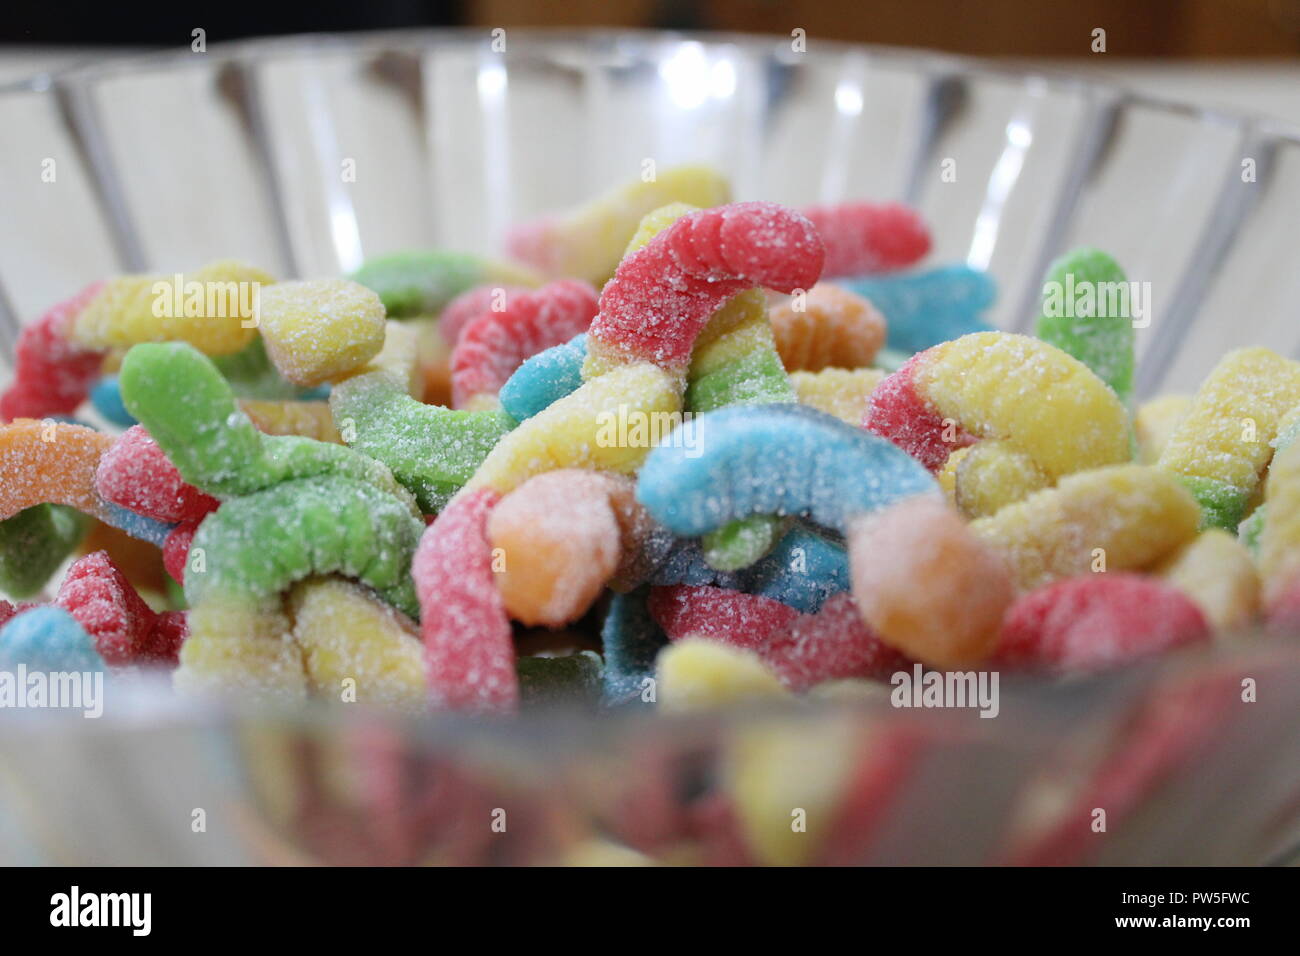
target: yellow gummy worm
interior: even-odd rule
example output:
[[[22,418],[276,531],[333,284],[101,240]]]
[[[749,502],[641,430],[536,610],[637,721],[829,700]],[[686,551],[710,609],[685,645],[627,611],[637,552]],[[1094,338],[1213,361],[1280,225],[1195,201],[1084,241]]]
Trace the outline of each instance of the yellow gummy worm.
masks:
[[[1206,522],[1217,526],[1236,528],[1273,454],[1272,442],[1282,419],[1300,402],[1300,363],[1285,358],[1268,349],[1256,347],[1236,350],[1225,355],[1202,384],[1183,420],[1175,427],[1158,460],[1159,467],[1179,476],[1191,487],[1206,510]]]
[[[355,702],[420,710],[427,704],[422,645],[416,624],[358,584],[338,577],[314,577],[298,583],[290,593],[287,604],[293,620],[293,635],[302,649],[307,678],[314,692],[335,701],[351,687],[345,681],[355,681]]]
[[[965,516],[973,519],[994,514],[1006,506],[1050,485],[1050,479],[1036,464],[1030,455],[1005,441],[986,440],[969,447],[959,459],[954,471],[953,494],[956,505]]]
[[[191,608],[187,616],[189,635],[181,647],[180,664],[173,677],[173,685],[180,693],[195,694],[217,693],[280,701],[305,698],[308,691],[303,651],[293,636],[290,621],[277,602],[272,606],[229,601],[202,602]]]
[[[1185,416],[1192,404],[1192,395],[1171,394],[1158,397],[1145,403],[1138,408],[1134,421],[1135,434],[1138,446],[1138,461],[1143,464],[1155,464],[1159,459],[1172,433]]]
[[[385,338],[385,308],[378,294],[365,286],[347,279],[333,278],[280,283],[265,290],[260,301],[260,328],[269,359],[286,380],[300,386],[309,387],[342,377],[373,359],[381,351]]]
[[[1201,512],[1193,496],[1172,476],[1156,468],[1131,464],[1101,468],[1067,476],[1056,487],[1042,490],[987,517],[972,522],[971,528],[1006,557],[1018,588],[1026,590],[1060,579],[1095,571],[1135,570],[1150,567],[1196,536]]]
[[[1270,466],[1266,487],[1267,514],[1259,540],[1259,568],[1265,584],[1265,598],[1272,600],[1300,574],[1300,441],[1293,441],[1276,455]]]
[[[237,262],[225,260],[214,262],[189,275],[129,275],[112,278],[75,319],[69,337],[78,344],[97,349],[124,347],[146,342],[186,341],[210,357],[238,353],[257,335],[256,314],[262,288],[275,282],[266,272]]]
[[[811,406],[834,416],[856,427],[861,425],[866,412],[871,393],[886,373],[879,369],[848,369],[828,368],[818,372],[793,372],[789,376],[800,403]]]
[[[672,712],[720,708],[759,699],[792,697],[775,674],[754,652],[699,638],[688,637],[674,642],[660,653],[656,663],[658,708]]]
[[[731,201],[729,183],[718,171],[704,165],[685,165],[662,171],[651,181],[634,181],[587,203],[547,225],[544,238],[547,271],[553,275],[586,279],[598,287],[615,272],[627,244],[645,215],[669,203],[684,203],[701,209],[725,204]]]
[[[342,443],[342,439],[336,429],[328,403],[324,401],[289,401],[238,399],[238,405],[258,430],[269,435],[297,435],[331,443]]]
[[[1180,589],[1199,606],[1216,633],[1232,631],[1246,626],[1253,618],[1259,606],[1260,580],[1254,562],[1244,545],[1232,534],[1222,529],[1212,528],[1204,531],[1158,567],[1155,572]]]
[[[981,438],[1000,438],[1030,455],[1038,466],[1052,479],[1077,471],[1130,461],[1130,432],[1127,412],[1115,393],[1083,363],[1059,349],[1032,337],[1000,332],[974,333],[934,347],[916,369],[916,388],[942,416],[954,419],[963,429]]]
[[[548,471],[575,467],[629,474],[636,470],[657,441],[665,439],[681,421],[681,398],[675,380],[654,364],[643,363],[621,367],[588,382],[503,436],[465,486],[465,491],[489,486],[503,495],[533,476]]]

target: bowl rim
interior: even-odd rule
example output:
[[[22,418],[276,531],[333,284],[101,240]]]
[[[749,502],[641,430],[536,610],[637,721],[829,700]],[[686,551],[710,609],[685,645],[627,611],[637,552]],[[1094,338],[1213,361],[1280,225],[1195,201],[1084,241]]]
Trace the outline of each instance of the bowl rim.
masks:
[[[251,65],[267,55],[307,55],[369,47],[392,52],[420,52],[446,45],[462,49],[487,44],[495,27],[422,27],[418,28],[341,32],[312,32],[217,41],[199,59],[188,47],[128,48],[119,53],[77,60],[64,66],[0,83],[0,95],[49,92],[59,87],[84,85],[148,70],[172,69],[216,60]],[[855,54],[890,65],[904,64],[914,72],[936,78],[963,74],[1101,97],[1122,104],[1160,110],[1218,125],[1254,128],[1276,138],[1300,143],[1300,124],[1266,112],[1200,104],[1177,97],[1140,91],[1118,80],[1084,75],[1034,62],[1032,66],[1017,63],[1014,58],[985,57],[914,47],[855,42],[815,36],[811,39],[843,56]],[[788,35],[733,31],[708,31],[599,27],[508,27],[508,32],[551,47],[602,41],[614,48],[635,46],[641,52],[689,43],[715,46],[737,46],[750,51],[773,47],[788,62],[800,54],[783,53]],[[507,49],[505,57],[520,55]]]

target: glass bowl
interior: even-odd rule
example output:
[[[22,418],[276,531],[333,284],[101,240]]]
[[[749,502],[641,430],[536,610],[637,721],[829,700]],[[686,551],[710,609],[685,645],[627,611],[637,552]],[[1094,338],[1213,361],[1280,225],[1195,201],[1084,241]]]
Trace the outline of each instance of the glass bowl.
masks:
[[[1151,323],[1139,331],[1138,396],[1194,388],[1224,349],[1250,343],[1300,355],[1300,281],[1290,238],[1300,199],[1300,131],[1281,123],[1162,100],[1068,77],[1031,75],[953,57],[784,37],[508,30],[310,36],[125,58],[0,87],[0,382],[20,323],[94,279],[120,271],[177,272],[216,258],[243,258],[282,276],[340,274],[372,255],[416,245],[496,252],[508,224],[570,205],[639,174],[645,163],[711,162],[731,175],[737,196],[801,204],[847,198],[902,199],[919,207],[934,229],[933,263],[960,261],[991,271],[1001,290],[990,321],[1016,331],[1032,323],[1047,262],[1083,242],[1106,249],[1152,291]],[[0,722],[0,861],[69,863],[430,862],[660,862],[987,863],[1259,863],[1291,860],[1300,841],[1300,648],[1293,642],[1247,635],[1117,674],[1065,684],[1003,681],[999,714],[901,709],[880,697],[684,718],[558,710],[510,723],[443,717],[409,721],[346,707],[283,711],[179,701],[146,680],[124,691],[102,719],[10,712]],[[760,763],[791,768],[786,788],[753,793],[746,774]]]

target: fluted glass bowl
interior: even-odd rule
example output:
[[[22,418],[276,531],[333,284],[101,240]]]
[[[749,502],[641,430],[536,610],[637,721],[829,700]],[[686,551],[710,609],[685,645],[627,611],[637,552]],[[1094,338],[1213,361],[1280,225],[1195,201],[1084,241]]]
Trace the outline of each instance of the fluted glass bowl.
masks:
[[[117,60],[0,88],[0,382],[20,324],[93,279],[121,271],[179,272],[216,258],[243,258],[283,277],[340,274],[375,254],[419,245],[496,252],[509,224],[568,206],[639,174],[647,163],[711,162],[732,176],[736,196],[802,204],[846,198],[901,199],[920,207],[934,231],[933,263],[960,261],[991,271],[1001,290],[989,320],[1022,331],[1033,319],[1046,263],[1082,242],[1107,250],[1152,291],[1151,322],[1139,331],[1138,396],[1194,388],[1224,349],[1250,343],[1300,355],[1293,228],[1300,201],[1300,131],[1277,122],[1173,103],[1065,77],[1027,75],[957,58],[783,37],[510,30],[413,32],[277,39]],[[350,707],[293,712],[183,702],[143,681],[98,719],[0,711],[0,862],[118,863],[371,862],[619,862],[635,848],[667,862],[1258,863],[1290,860],[1300,839],[1300,653],[1296,643],[1248,636],[1102,678],[1061,685],[1003,681],[999,715],[900,709],[881,699],[671,720],[638,713],[556,712],[509,723],[443,717],[405,723]],[[763,757],[790,769],[785,790],[762,798],[744,784]]]

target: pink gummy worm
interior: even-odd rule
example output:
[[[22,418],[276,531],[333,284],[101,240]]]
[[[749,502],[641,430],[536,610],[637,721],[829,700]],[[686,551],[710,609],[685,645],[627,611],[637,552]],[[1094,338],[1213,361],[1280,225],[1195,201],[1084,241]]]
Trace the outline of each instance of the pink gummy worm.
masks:
[[[898,270],[914,264],[931,250],[931,235],[918,213],[910,207],[897,203],[881,204],[859,201],[836,204],[806,207],[801,211],[815,226],[826,248],[823,278],[855,276]]]
[[[93,283],[74,296],[55,305],[39,318],[22,329],[15,348],[15,373],[13,382],[0,396],[0,424],[18,418],[41,418],[51,415],[70,415],[86,398],[90,388],[99,377],[105,351],[87,349],[68,340],[70,326],[76,317],[99,292],[105,284],[101,281]]]
[[[534,292],[527,292],[508,297],[504,311],[484,311],[463,326],[450,360],[453,401],[453,407],[461,408],[475,395],[495,395],[513,373],[525,360],[550,347],[563,344],[588,329],[598,309],[597,293],[591,285],[580,280],[564,279],[549,284]]]
[[[488,516],[501,498],[493,489],[483,488],[456,497],[423,533],[412,563],[412,573],[420,605],[427,678],[431,701],[440,708],[478,713],[512,713],[518,709],[519,691],[510,621],[494,578],[491,547],[487,532]]]
[[[822,272],[824,246],[812,223],[797,211],[771,202],[743,202],[699,211],[681,217],[624,260],[600,295],[600,311],[590,328],[590,337],[614,351],[673,369],[686,367],[697,335],[714,311],[739,292],[757,285],[787,293],[813,286]]]
[[[906,657],[889,647],[864,625],[855,601],[847,591],[831,597],[816,614],[804,614],[771,598],[709,586],[676,586],[652,588],[648,603],[649,610],[671,641],[691,635],[755,652],[791,690],[801,691],[828,680],[844,678],[880,678],[911,665]]]

